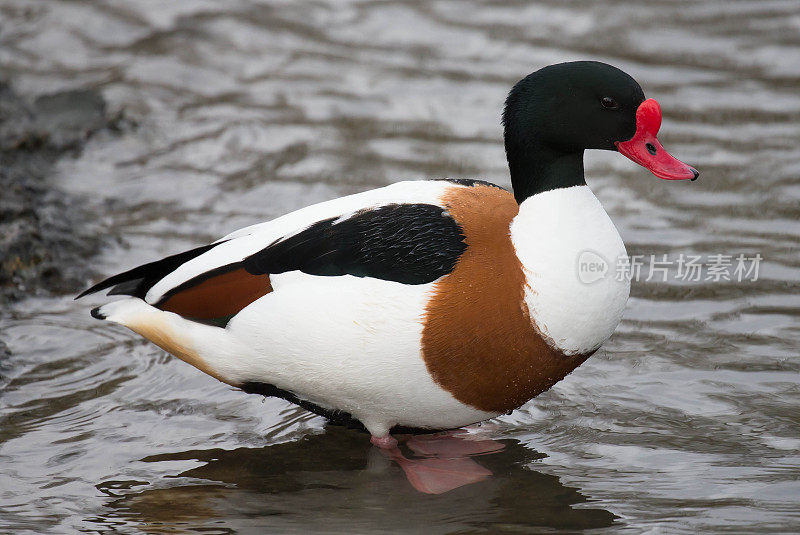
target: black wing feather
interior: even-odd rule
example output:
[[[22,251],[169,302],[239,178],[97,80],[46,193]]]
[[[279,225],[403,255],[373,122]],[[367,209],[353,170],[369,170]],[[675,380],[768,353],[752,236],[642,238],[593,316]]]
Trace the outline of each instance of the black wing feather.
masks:
[[[76,299],[109,288],[113,287],[108,295],[130,295],[144,299],[147,292],[154,284],[186,262],[206,252],[222,242],[218,242],[196,248],[152,262],[142,265],[104,280],[88,289],[76,297]]]

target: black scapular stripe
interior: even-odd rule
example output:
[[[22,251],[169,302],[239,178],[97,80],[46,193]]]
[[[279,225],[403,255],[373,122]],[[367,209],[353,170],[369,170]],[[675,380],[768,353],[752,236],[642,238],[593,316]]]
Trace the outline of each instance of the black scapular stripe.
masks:
[[[458,223],[441,207],[427,204],[393,204],[361,211],[338,223],[338,218],[330,218],[313,224],[295,235],[280,239],[239,263],[230,264],[193,278],[167,293],[162,301],[178,291],[192,287],[220,271],[230,271],[243,267],[253,275],[274,274],[297,270],[313,275],[328,276],[349,275],[395,281],[407,284],[424,284],[450,273],[466,247],[465,238]],[[128,295],[143,298],[153,285],[180,266],[223,242],[216,242],[145,264],[106,279],[80,294],[76,299],[111,287],[110,295]]]
[[[255,275],[280,273],[296,270],[312,275],[329,276],[349,275],[395,281],[406,284],[425,284],[451,272],[467,246],[460,225],[441,207],[428,204],[392,204],[373,209],[361,211],[346,219],[332,218],[317,222],[299,233],[279,240],[244,260],[243,265],[248,272]]]

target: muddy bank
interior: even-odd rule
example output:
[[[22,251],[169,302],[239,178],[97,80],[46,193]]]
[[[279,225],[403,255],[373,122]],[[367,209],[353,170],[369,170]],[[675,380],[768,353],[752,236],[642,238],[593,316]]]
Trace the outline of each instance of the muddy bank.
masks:
[[[75,292],[90,276],[85,259],[98,251],[101,241],[101,235],[81,200],[65,194],[52,179],[54,167],[59,157],[76,157],[90,136],[102,129],[119,129],[120,116],[109,116],[104,99],[98,92],[91,90],[66,91],[40,96],[31,101],[24,99],[8,83],[0,82],[0,301],[7,303],[25,296]]]

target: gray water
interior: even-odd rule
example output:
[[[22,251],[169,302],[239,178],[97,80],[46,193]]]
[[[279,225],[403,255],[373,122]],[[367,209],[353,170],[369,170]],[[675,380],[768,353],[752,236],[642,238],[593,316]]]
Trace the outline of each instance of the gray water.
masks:
[[[615,222],[632,255],[762,255],[758,280],[720,281],[645,280],[635,281],[624,319],[612,339],[572,375],[520,409],[480,428],[506,449],[474,460],[495,474],[488,480],[435,496],[414,491],[398,466],[380,456],[359,432],[326,426],[324,420],[280,400],[245,395],[213,380],[122,329],[92,320],[87,311],[104,300],[31,292],[31,297],[1,307],[0,336],[12,352],[0,369],[0,532],[244,533],[283,532],[375,533],[576,532],[800,532],[800,255],[800,2],[791,1],[422,1],[208,2],[2,0],[0,4],[0,72],[21,94],[34,95],[70,88],[95,89],[135,127],[94,134],[79,155],[60,159],[51,182],[84,204],[105,244],[100,255],[83,260],[100,278],[306,205],[405,179],[432,177],[476,177],[508,185],[498,114],[507,90],[518,78],[548,63],[579,59],[605,60],[630,72],[665,111],[660,138],[669,151],[702,171],[699,182],[662,182],[615,153],[587,154],[587,180]]]

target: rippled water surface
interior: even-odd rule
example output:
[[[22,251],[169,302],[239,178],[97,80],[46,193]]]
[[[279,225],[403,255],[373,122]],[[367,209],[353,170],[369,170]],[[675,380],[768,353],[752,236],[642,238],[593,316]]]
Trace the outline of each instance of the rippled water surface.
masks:
[[[236,228],[322,200],[415,177],[477,177],[508,185],[498,114],[507,90],[520,77],[548,63],[587,58],[611,62],[632,74],[665,110],[661,139],[670,151],[703,171],[697,183],[660,181],[615,153],[588,154],[587,180],[614,220],[632,254],[762,255],[758,281],[638,281],[618,332],[594,357],[549,392],[478,431],[504,445],[504,450],[472,459],[493,473],[492,477],[437,496],[415,491],[400,465],[371,448],[364,434],[333,427],[284,401],[245,395],[213,380],[120,328],[93,321],[87,311],[102,298],[32,297],[1,308],[0,337],[12,350],[0,368],[0,532],[332,532],[441,533],[561,531],[664,531],[800,532],[800,295],[800,5],[796,0],[615,2],[509,1],[207,2],[3,0],[0,4],[0,72],[20,93],[34,95],[69,88],[95,88],[136,127],[94,135],[79,156],[60,160],[53,184],[85,201],[107,241],[101,256],[85,260],[100,277],[216,238]]]

